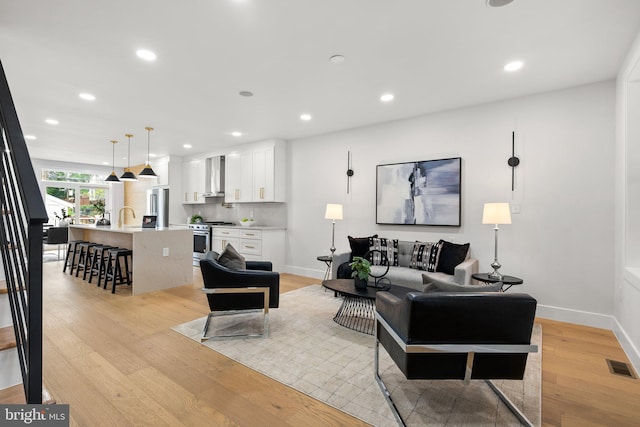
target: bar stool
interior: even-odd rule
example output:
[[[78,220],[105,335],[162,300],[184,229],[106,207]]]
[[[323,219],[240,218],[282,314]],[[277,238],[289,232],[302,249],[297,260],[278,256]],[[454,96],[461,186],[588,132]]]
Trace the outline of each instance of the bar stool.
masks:
[[[75,276],[78,277],[81,270],[83,271],[83,278],[85,277],[84,273],[89,267],[89,263],[90,253],[93,247],[94,247],[98,244],[91,242],[83,242],[78,245],[79,249],[78,259],[76,268],[76,272]]]
[[[78,252],[78,244],[87,242],[83,240],[75,240],[68,242],[68,246],[64,264],[63,268],[63,272],[66,272],[67,267],[71,268],[70,269],[70,274],[73,274],[73,269],[77,266],[76,261],[77,261],[76,256]]]
[[[93,276],[98,276],[98,286],[100,286],[102,277],[104,274],[109,249],[113,249],[114,247],[110,245],[105,245],[99,244],[94,247],[91,253],[90,266],[88,270],[89,274],[88,283],[92,283]],[[85,277],[87,273],[85,270]]]
[[[131,277],[132,273],[129,267],[129,257],[132,257],[132,250],[119,248],[115,248],[113,249],[108,249],[108,258],[106,267],[105,280],[103,287],[103,289],[107,289],[108,284],[111,279],[112,283],[112,293],[115,293],[116,285],[123,284],[131,285]],[[122,270],[123,266],[121,259],[124,261],[124,276]]]

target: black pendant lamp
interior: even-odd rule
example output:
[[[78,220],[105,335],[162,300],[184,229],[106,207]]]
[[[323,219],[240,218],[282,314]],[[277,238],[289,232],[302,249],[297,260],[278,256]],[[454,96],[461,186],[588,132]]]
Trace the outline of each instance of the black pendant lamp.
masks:
[[[151,127],[145,127],[145,130],[147,130],[148,134],[147,160],[146,164],[143,170],[139,173],[138,177],[141,178],[157,178],[157,176],[151,167],[149,162],[150,142],[150,132],[154,129]]]
[[[125,172],[121,175],[120,180],[125,181],[137,181],[137,178],[133,172],[131,172],[130,167],[130,138],[134,135],[130,134],[125,134],[125,135],[128,139],[128,154],[127,158],[128,162],[128,166],[125,170]]]
[[[114,169],[115,169],[115,144],[117,144],[117,140],[111,140],[112,146],[112,171],[110,175],[104,180],[107,182],[114,182],[119,183],[120,181],[117,176]]]

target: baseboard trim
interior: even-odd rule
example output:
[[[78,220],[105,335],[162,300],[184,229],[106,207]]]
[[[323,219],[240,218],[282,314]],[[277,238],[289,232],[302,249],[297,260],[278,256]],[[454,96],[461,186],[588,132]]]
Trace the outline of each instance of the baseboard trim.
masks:
[[[314,278],[321,280],[324,278],[325,272],[327,270],[319,270],[299,267],[288,265],[284,266],[285,273],[297,275]]]
[[[606,329],[613,330],[615,320],[613,316],[596,313],[544,305],[538,304],[536,314],[536,316],[548,319],[587,326]]]
[[[614,317],[614,326],[612,329],[622,347],[634,368],[636,372],[636,374],[640,374],[640,352],[638,348],[632,342],[624,329]]]

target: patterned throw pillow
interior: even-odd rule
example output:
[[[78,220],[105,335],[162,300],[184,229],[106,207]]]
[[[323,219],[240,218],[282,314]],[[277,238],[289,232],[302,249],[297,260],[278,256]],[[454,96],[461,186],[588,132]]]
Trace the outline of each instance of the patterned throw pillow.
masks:
[[[438,264],[440,251],[442,245],[441,242],[436,243],[430,242],[415,242],[410,263],[410,268],[429,271],[430,272],[435,272]]]
[[[398,266],[398,239],[375,238],[371,237],[369,240],[369,251],[381,251],[379,252],[373,252],[369,255],[369,259],[372,265],[387,265],[383,261],[383,257],[380,252],[384,253],[388,261],[388,265],[393,266]]]

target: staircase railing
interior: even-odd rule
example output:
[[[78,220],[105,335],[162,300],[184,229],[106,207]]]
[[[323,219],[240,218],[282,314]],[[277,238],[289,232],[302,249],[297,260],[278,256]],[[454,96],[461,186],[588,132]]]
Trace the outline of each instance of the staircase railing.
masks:
[[[0,129],[1,133],[0,160],[0,249],[6,280],[26,401],[30,404],[42,404],[42,255],[43,225],[48,219],[44,204],[15,109],[2,63],[0,61]]]

